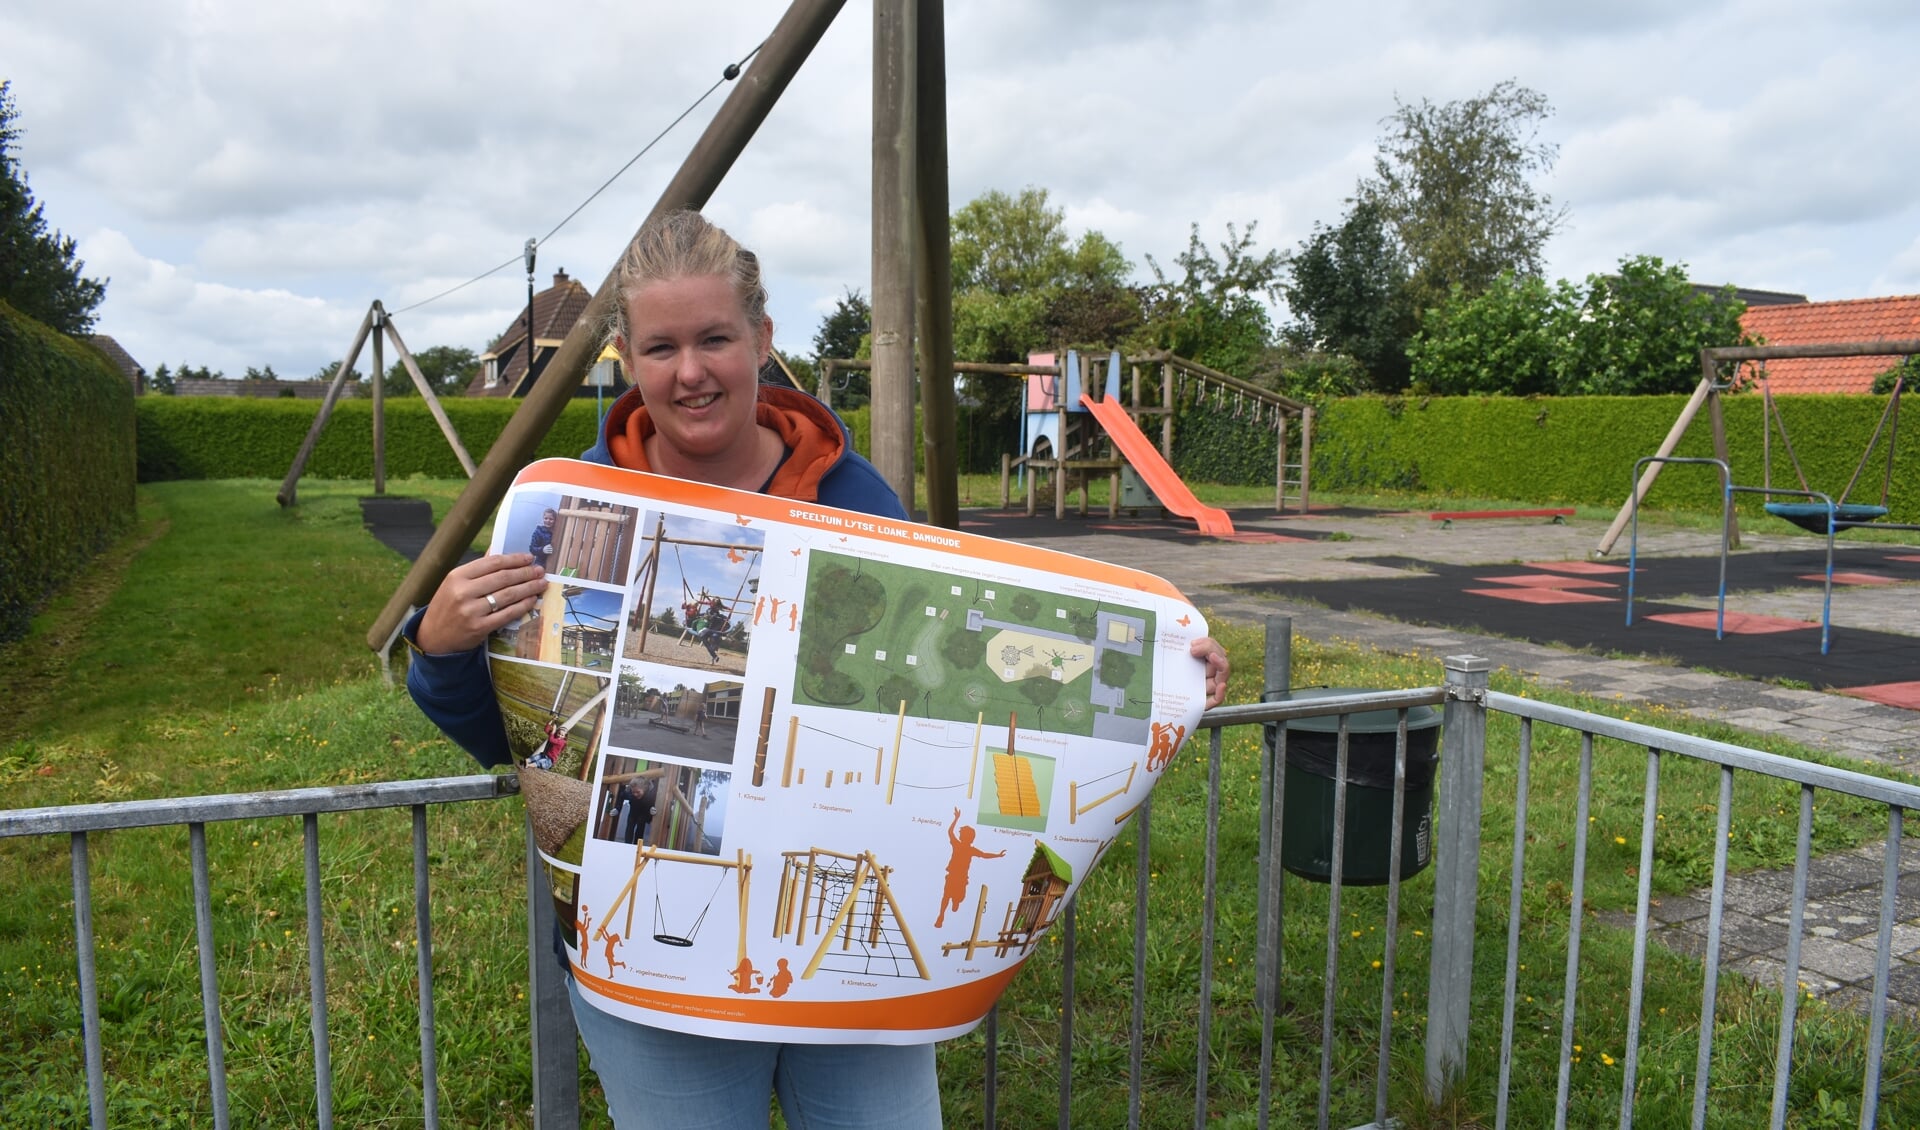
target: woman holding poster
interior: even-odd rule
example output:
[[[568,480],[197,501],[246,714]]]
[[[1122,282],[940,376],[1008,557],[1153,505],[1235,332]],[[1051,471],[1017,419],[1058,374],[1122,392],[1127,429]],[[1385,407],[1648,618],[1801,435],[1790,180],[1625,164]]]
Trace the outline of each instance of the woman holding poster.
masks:
[[[854,452],[845,426],[822,403],[799,391],[760,384],[757,373],[769,354],[772,330],[756,257],[695,212],[676,212],[648,224],[630,244],[616,272],[616,306],[608,329],[634,386],[610,411],[589,461],[897,519],[907,518],[905,507],[871,464]],[[772,1094],[792,1125],[847,1127],[938,1127],[940,1106],[932,1045],[776,1043],[688,1034],[613,1016],[588,1000],[569,977],[574,1013],[618,1127],[766,1127]],[[487,765],[511,761],[502,715],[490,683],[484,646],[489,635],[534,610],[548,583],[532,554],[492,554],[451,570],[427,607],[404,628],[415,655],[407,680],[417,703],[448,735]],[[1204,664],[1207,705],[1223,699],[1228,666],[1223,650],[1203,638],[1191,650]]]

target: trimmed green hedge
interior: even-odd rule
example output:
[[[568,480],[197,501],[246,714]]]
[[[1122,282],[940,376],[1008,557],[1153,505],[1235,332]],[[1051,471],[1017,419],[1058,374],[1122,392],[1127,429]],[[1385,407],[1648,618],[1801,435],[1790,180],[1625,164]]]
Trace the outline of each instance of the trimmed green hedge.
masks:
[[[1615,506],[1625,499],[1634,459],[1654,453],[1687,398],[1678,396],[1544,398],[1353,398],[1332,402],[1315,414],[1313,483],[1322,490],[1386,490]],[[308,401],[149,397],[138,402],[141,481],[181,478],[284,477],[315,415],[318,403]],[[1275,439],[1271,428],[1234,415],[1231,407],[1182,405],[1175,423],[1175,467],[1192,481],[1241,484],[1272,482]],[[1844,487],[1885,405],[1885,396],[1795,396],[1782,401],[1794,445],[1812,486],[1836,494]],[[387,475],[459,476],[458,465],[421,400],[387,401]],[[357,399],[339,404],[304,473],[321,478],[371,478],[371,404]],[[1761,483],[1760,398],[1735,394],[1724,398],[1735,482]],[[480,460],[519,402],[450,399],[444,406],[472,456]],[[1660,508],[1710,510],[1718,505],[1713,474],[1698,468],[1675,468],[1663,475],[1648,504]],[[592,401],[571,402],[539,449],[538,455],[574,457],[591,446],[597,415]],[[1897,448],[1893,521],[1920,522],[1920,443],[1911,439]],[[1710,426],[1703,410],[1675,454],[1711,455]],[[1855,502],[1877,502],[1884,463],[1878,453],[1853,493]],[[870,413],[865,407],[844,414],[857,450],[871,454]],[[1776,438],[1775,485],[1797,485]],[[1740,504],[1757,512],[1760,500],[1748,496]]]
[[[1617,506],[1627,498],[1634,460],[1654,454],[1684,405],[1684,396],[1545,398],[1354,398],[1332,402],[1316,415],[1312,485],[1323,490],[1402,490],[1448,495]],[[1839,497],[1886,406],[1885,396],[1794,396],[1778,398],[1794,447],[1811,487]],[[1734,481],[1738,486],[1763,483],[1762,399],[1748,394],[1722,397]],[[1718,507],[1717,476],[1709,467],[1673,467],[1664,472],[1647,500],[1649,507],[1711,511]],[[1920,442],[1897,444],[1889,521],[1920,522]],[[1885,470],[1885,436],[1850,497],[1853,502],[1877,503]],[[1711,426],[1703,407],[1674,453],[1678,456],[1712,456]],[[1799,487],[1776,432],[1773,443],[1773,485]],[[1761,498],[1742,494],[1736,500],[1746,511],[1759,512]]]
[[[239,478],[284,478],[319,410],[319,401],[216,397],[142,397],[138,403],[140,481]],[[385,472],[390,479],[416,475],[457,478],[464,473],[424,402],[415,397],[385,400]],[[371,479],[373,472],[371,400],[354,399],[337,404],[302,474],[337,479]],[[521,402],[517,400],[449,398],[441,404],[475,463],[482,459]],[[576,457],[593,445],[598,412],[592,400],[571,401],[538,448],[537,457]]]
[[[33,615],[60,586],[132,523],[134,517],[135,439],[133,390],[128,380],[99,350],[52,330],[0,301],[0,441],[0,599],[0,641],[23,636]]]

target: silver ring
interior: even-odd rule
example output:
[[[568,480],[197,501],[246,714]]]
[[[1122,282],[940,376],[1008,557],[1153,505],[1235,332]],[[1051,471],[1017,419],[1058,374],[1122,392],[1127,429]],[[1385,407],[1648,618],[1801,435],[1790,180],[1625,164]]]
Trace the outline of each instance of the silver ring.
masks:
[[[489,593],[484,596],[490,612],[498,612],[498,603],[494,594]]]

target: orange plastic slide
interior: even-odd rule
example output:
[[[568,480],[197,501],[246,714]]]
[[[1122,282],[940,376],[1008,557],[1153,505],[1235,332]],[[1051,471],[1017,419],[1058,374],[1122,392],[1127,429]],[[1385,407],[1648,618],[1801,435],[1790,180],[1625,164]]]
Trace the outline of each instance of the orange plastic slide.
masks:
[[[1234,534],[1233,524],[1225,511],[1202,504],[1163,458],[1155,445],[1138,427],[1124,407],[1115,400],[1094,400],[1082,393],[1080,401],[1095,417],[1113,440],[1120,453],[1164,506],[1173,512],[1196,521],[1202,534],[1228,538]]]

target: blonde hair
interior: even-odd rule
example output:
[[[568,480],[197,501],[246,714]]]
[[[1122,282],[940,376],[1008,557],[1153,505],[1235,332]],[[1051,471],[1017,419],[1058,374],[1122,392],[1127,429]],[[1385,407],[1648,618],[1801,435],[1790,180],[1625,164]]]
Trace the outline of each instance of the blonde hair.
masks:
[[[676,210],[645,224],[628,245],[616,270],[614,304],[607,320],[606,343],[619,348],[629,334],[628,303],[635,294],[654,282],[691,277],[720,277],[729,280],[752,332],[758,337],[765,325],[767,298],[757,257],[727,233],[694,210]]]

